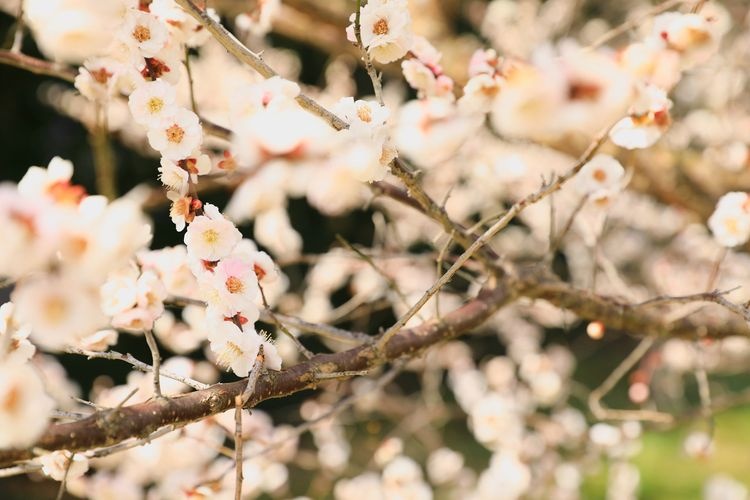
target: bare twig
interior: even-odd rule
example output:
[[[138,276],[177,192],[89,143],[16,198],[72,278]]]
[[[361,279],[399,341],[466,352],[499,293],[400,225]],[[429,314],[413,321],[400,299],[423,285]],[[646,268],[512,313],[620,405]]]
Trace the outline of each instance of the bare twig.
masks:
[[[82,355],[91,359],[95,358],[100,359],[105,359],[121,361],[125,362],[133,366],[137,369],[144,372],[154,372],[153,367],[136,359],[130,354],[124,354],[114,351],[101,352],[95,351],[89,351],[73,347],[69,347],[66,352]],[[180,382],[196,390],[204,390],[210,386],[187,377],[184,377],[171,372],[160,369],[160,376],[172,379]]]
[[[361,14],[361,0],[357,0],[356,13],[355,12],[354,31],[358,48],[360,49],[365,68],[372,83],[375,96],[378,101],[381,105],[383,104],[382,93],[382,86],[381,81],[372,63],[370,56],[362,42],[361,33],[361,26],[360,22]]]
[[[174,0],[178,5],[204,26],[227,51],[241,62],[251,67],[266,79],[278,75],[275,71],[263,61],[261,57],[243,45],[238,39],[219,23],[214,20],[203,10],[190,0]],[[334,128],[340,130],[348,127],[347,123],[337,116],[323,107],[305,94],[300,94],[296,99],[300,106],[312,113],[322,118]]]
[[[7,50],[0,50],[0,64],[8,65],[40,75],[49,76],[67,81],[73,83],[77,73],[72,68],[59,64],[47,61]]]
[[[644,338],[636,347],[608,376],[598,387],[589,394],[588,405],[595,417],[602,420],[642,420],[668,424],[672,423],[674,418],[671,414],[649,410],[615,410],[605,407],[601,402],[602,398],[607,395],[634,365],[645,355],[655,342],[654,338]]]
[[[75,453],[71,452],[69,457],[67,459],[64,474],[62,479],[57,493],[56,500],[61,500],[63,497],[65,492],[68,475],[73,462],[74,457]]]
[[[642,15],[631,19],[612,29],[602,35],[586,48],[588,50],[593,50],[600,47],[611,40],[637,27],[650,18],[675,7],[690,0],[668,0],[655,6],[647,11]]]
[[[235,500],[241,500],[242,496],[241,492],[243,479],[243,456],[242,417],[243,401],[243,397],[239,394],[235,399],[235,428],[234,439],[235,455],[234,459],[235,465]]]
[[[505,227],[522,211],[528,206],[535,203],[558,190],[569,180],[579,172],[606,140],[610,127],[603,130],[594,140],[572,168],[553,182],[543,186],[537,191],[529,195],[517,202],[494,224],[469,246],[465,252],[461,254],[448,271],[440,277],[420,299],[392,326],[381,336],[377,343],[377,347],[380,351],[391,337],[397,333],[443,286],[447,284],[468,259],[480,248],[486,244],[496,234]]]
[[[184,55],[184,66],[185,64],[188,79],[189,91],[190,98],[192,110],[194,113],[198,114],[198,108],[197,108],[192,70],[190,62],[190,56],[189,49],[186,45]]]
[[[265,310],[268,314],[271,320],[277,327],[280,330],[291,339],[297,348],[303,355],[306,359],[311,359],[315,354],[308,350],[291,331],[287,328],[283,324],[272,311],[267,301],[263,288],[259,282],[258,286],[260,290],[262,300]]]
[[[22,46],[23,39],[25,27],[24,20],[24,1],[19,1],[18,11],[16,17],[15,29],[13,37],[13,42],[10,51],[14,53],[20,53]]]

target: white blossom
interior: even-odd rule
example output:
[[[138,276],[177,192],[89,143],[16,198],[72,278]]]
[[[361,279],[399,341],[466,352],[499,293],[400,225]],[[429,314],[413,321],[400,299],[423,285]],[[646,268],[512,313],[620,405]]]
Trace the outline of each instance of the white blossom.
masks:
[[[55,406],[53,400],[46,393],[41,379],[37,371],[25,363],[11,363],[5,362],[0,365],[0,448],[22,448],[31,446],[46,428],[51,412]]]
[[[189,226],[185,234],[184,241],[190,256],[209,261],[216,261],[230,254],[235,245],[242,239],[242,235],[232,222],[224,218],[215,205],[208,204],[204,205],[204,215],[197,216]]]

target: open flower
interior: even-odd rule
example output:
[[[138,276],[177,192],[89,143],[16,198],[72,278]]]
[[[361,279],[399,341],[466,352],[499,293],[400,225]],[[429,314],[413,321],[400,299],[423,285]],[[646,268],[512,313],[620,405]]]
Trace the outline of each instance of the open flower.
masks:
[[[88,459],[81,454],[73,454],[66,450],[60,450],[41,456],[38,460],[42,467],[42,472],[48,477],[56,481],[73,480],[84,475],[89,468]]]
[[[168,30],[166,25],[152,14],[138,10],[133,9],[128,11],[123,25],[119,34],[120,39],[127,45],[136,49],[145,57],[154,57],[160,50],[166,46],[169,36]]]
[[[229,254],[235,246],[242,238],[240,231],[229,220],[225,219],[214,205],[206,204],[203,211],[205,215],[197,216],[188,227],[184,240],[190,256],[207,261],[217,261]]]
[[[726,247],[732,247],[743,244],[750,239],[750,198],[747,193],[741,192],[731,192],[724,195],[718,202],[715,210],[708,220],[708,225],[714,237],[719,244]]]
[[[232,321],[227,320],[215,322],[209,335],[210,347],[216,356],[216,363],[226,369],[230,369],[238,376],[243,377],[247,376],[254,363],[262,341],[261,337],[251,328],[246,328],[244,332]]]
[[[128,101],[129,107],[135,121],[140,124],[148,126],[157,125],[166,118],[172,116],[177,110],[175,103],[176,101],[176,92],[174,86],[162,80],[141,83],[131,94]]]
[[[362,43],[374,60],[383,63],[388,63],[403,57],[409,50],[413,43],[413,35],[411,31],[411,21],[406,0],[370,0],[361,10],[360,21]],[[355,41],[353,23],[348,29],[348,36],[350,40]]]
[[[582,167],[575,179],[575,185],[580,194],[597,196],[619,190],[625,173],[621,164],[614,158],[608,155],[598,154]]]
[[[38,373],[29,365],[25,363],[6,363],[0,364],[0,448],[28,447],[33,444],[46,428],[49,420],[50,413],[54,408],[54,401],[45,393],[42,381]]]
[[[653,85],[643,85],[638,87],[637,97],[630,109],[629,115],[616,123],[609,134],[612,142],[627,149],[648,148],[658,141],[671,124],[671,119],[669,111],[672,106],[672,102],[663,90]]]
[[[178,193],[183,196],[188,193],[190,177],[188,172],[173,161],[164,158],[160,161],[159,174],[159,178],[164,185],[166,187],[170,190]]]
[[[180,107],[171,115],[165,117],[149,129],[147,135],[150,145],[162,154],[164,158],[175,161],[187,158],[193,151],[199,147],[202,141],[202,130],[197,115],[191,111]]]
[[[209,305],[216,307],[226,318],[239,314],[253,322],[258,319],[258,312],[255,300],[259,297],[258,281],[254,268],[253,263],[245,259],[230,256],[221,260],[215,267],[212,273],[208,273],[202,276],[202,281],[210,291],[207,298]]]
[[[101,312],[97,293],[72,276],[47,275],[37,277],[21,282],[13,292],[12,299],[15,304],[19,321],[30,325],[32,330],[31,339],[36,345],[44,349],[54,351],[59,350],[96,331],[106,324],[106,319]]]

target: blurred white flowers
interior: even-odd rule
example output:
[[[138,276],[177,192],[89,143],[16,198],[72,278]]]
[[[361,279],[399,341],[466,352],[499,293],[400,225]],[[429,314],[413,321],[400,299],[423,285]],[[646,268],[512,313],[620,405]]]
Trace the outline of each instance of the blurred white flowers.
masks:
[[[750,238],[750,199],[747,193],[741,192],[730,192],[721,197],[717,204],[715,209],[708,221],[708,225],[716,241],[721,245],[727,247],[732,247],[743,244]]]
[[[51,397],[46,394],[42,381],[36,370],[26,363],[2,362],[0,366],[0,448],[24,448],[32,445],[45,429],[49,420],[51,411],[56,407]]]

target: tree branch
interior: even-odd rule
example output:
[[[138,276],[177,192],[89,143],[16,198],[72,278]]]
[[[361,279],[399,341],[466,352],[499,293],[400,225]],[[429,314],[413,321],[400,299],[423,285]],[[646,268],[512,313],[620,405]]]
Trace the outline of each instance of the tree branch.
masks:
[[[110,410],[99,411],[90,417],[76,422],[51,425],[33,447],[29,449],[0,450],[0,466],[35,457],[32,449],[81,451],[113,445],[131,438],[143,438],[165,426],[185,424],[234,408],[236,396],[243,394],[248,381],[244,379],[232,383],[215,385],[208,389],[166,399],[159,399],[121,408],[114,412]],[[460,335],[480,325],[502,306],[514,298],[508,293],[509,287],[500,287],[482,291],[477,297],[446,316],[439,322],[432,320],[411,329],[405,329],[385,345],[384,356],[377,356],[373,345],[363,345],[338,353],[317,355],[311,359],[279,372],[267,371],[260,376],[246,406],[252,407],[267,399],[281,397],[318,386],[319,374],[342,372],[358,372],[367,370],[404,356],[414,356],[432,345]]]

